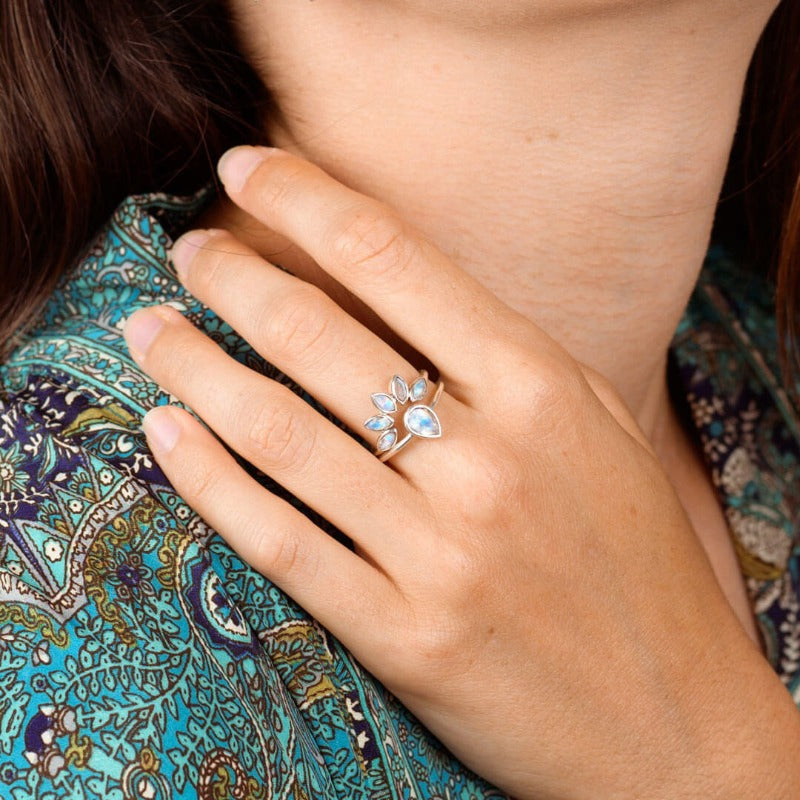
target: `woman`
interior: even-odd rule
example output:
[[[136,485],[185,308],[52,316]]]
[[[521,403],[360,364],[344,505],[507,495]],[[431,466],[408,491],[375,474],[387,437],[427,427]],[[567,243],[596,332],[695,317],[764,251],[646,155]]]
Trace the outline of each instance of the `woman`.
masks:
[[[4,756],[0,772],[10,797],[538,797],[794,797],[800,792],[796,522],[798,447],[794,406],[776,381],[769,288],[714,250],[697,287],[732,140],[747,66],[775,2],[513,2],[250,3],[234,1],[229,8],[235,36],[254,73],[237,64],[221,12],[212,7],[141,17],[125,4],[41,13],[3,7],[14,87],[7,124],[20,126],[7,152],[25,153],[31,191],[7,195],[15,255],[46,246],[50,265],[65,259],[23,226],[49,198],[65,196],[64,251],[115,184],[98,189],[67,155],[96,153],[100,176],[122,164],[125,194],[140,186],[136,169],[174,189],[185,164],[196,195],[128,197],[34,315],[30,300],[55,272],[37,275],[14,314],[25,323],[3,367],[2,452]],[[252,140],[277,146],[228,149],[218,168],[228,198],[215,198],[185,140],[205,112],[215,121],[202,141],[215,156],[248,130],[246,117],[225,128],[223,103],[257,101],[260,81],[271,92]],[[210,424],[240,462],[187,412],[173,407],[146,414],[147,448],[138,427],[145,412],[177,398]],[[384,438],[375,458],[353,435],[371,415]],[[778,11],[776,37],[800,29],[796,6]],[[128,136],[120,115],[139,123],[121,160],[110,133]],[[218,51],[220,68],[204,72],[186,53]],[[77,126],[67,88],[97,113]],[[415,422],[400,413],[420,405],[417,437],[395,450]],[[73,197],[79,187],[98,201],[87,212]],[[41,173],[31,153],[50,143]],[[17,261],[5,267],[23,285]]]

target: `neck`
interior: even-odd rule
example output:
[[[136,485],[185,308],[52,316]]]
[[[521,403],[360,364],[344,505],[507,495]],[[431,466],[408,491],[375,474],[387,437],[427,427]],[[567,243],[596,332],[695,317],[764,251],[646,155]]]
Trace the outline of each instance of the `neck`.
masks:
[[[244,45],[272,92],[278,110],[266,124],[270,142],[307,157],[350,186],[389,203],[500,297],[546,330],[579,360],[609,377],[654,443],[670,425],[665,373],[667,347],[702,266],[735,126],[745,74],[755,43],[775,3],[771,0],[639,0],[635,4],[600,0],[513,0],[481,4],[454,0],[433,4],[415,0],[301,2],[282,0],[262,4],[242,3],[237,18]]]

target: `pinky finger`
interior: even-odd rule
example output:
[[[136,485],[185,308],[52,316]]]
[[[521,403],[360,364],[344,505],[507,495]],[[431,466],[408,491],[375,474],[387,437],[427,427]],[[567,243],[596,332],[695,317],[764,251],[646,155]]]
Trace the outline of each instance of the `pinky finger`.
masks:
[[[150,447],[160,466],[180,495],[251,565],[280,587],[355,653],[374,650],[376,637],[386,626],[386,616],[394,589],[388,578],[364,560],[328,535],[297,509],[260,485],[241,468],[215,437],[187,412],[175,407],[157,407],[146,414],[143,425]]]

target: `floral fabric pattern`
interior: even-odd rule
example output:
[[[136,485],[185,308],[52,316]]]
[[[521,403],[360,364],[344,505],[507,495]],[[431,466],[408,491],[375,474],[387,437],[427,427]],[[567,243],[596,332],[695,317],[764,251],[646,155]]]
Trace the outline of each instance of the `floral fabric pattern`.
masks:
[[[768,659],[794,699],[800,706],[800,414],[786,390],[782,386],[778,359],[773,287],[737,266],[720,248],[712,248],[700,281],[676,333],[672,351],[699,442],[725,514]]]
[[[0,796],[19,800],[176,800],[180,798],[322,800],[337,798],[471,800],[504,796],[462,766],[331,636],[275,586],[251,568],[175,493],[149,452],[140,429],[141,416],[152,406],[175,401],[136,367],[121,337],[122,322],[138,307],[169,301],[237,360],[285,384],[338,425],[343,425],[299,386],[261,358],[219,318],[182,289],[165,254],[172,238],[188,226],[210,198],[206,190],[188,198],[148,195],[127,198],[57,287],[40,316],[0,371]],[[780,388],[774,361],[775,335],[767,287],[753,288],[720,253],[713,253],[677,334],[671,353],[731,529],[771,664],[800,703],[800,552],[797,547],[800,454],[797,412]],[[333,535],[342,535],[265,475],[244,464],[263,485],[287,498]]]

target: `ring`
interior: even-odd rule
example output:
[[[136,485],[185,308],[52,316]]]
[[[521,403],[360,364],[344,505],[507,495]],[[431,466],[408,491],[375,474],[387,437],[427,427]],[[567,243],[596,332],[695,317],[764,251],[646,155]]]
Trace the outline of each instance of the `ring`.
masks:
[[[444,388],[443,382],[439,381],[431,401],[428,405],[421,402],[427,393],[430,384],[427,371],[423,369],[410,385],[400,375],[394,375],[390,381],[388,393],[373,393],[371,397],[373,404],[380,413],[371,417],[363,423],[368,430],[382,433],[378,439],[374,453],[382,461],[386,461],[408,444],[415,437],[431,439],[442,437],[442,428],[434,409]],[[394,415],[410,402],[401,419],[406,432],[401,438]]]

